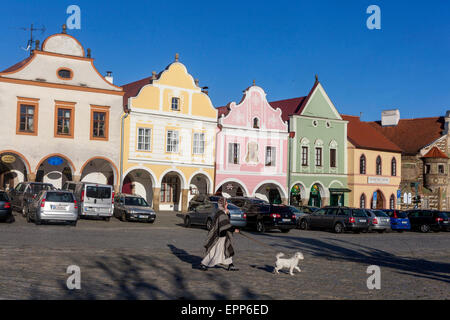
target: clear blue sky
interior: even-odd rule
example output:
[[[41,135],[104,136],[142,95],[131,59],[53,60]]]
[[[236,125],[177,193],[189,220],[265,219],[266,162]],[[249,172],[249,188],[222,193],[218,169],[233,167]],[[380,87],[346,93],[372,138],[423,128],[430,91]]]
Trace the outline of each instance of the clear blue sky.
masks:
[[[253,79],[266,91],[269,101],[306,95],[312,86],[316,73],[340,113],[358,115],[363,111],[363,120],[379,120],[382,109],[399,108],[402,118],[423,117],[443,115],[450,105],[450,0],[414,1],[395,0],[296,1],[130,1],[56,1],[2,1],[0,25],[2,31],[0,57],[0,70],[4,69],[26,57],[27,53],[20,48],[25,46],[29,34],[19,29],[33,23],[46,26],[47,32],[37,35],[40,40],[61,30],[61,26],[67,20],[66,8],[73,3],[81,7],[82,30],[69,30],[87,48],[91,48],[96,66],[103,75],[108,70],[113,71],[116,84],[122,85],[151,75],[152,70],[159,72],[173,61],[176,52],[180,53],[180,59],[194,77],[200,79],[200,85],[210,87],[210,96],[215,106],[221,106],[232,101],[239,101],[243,90],[251,84]],[[371,30],[366,29],[366,9],[371,3],[381,7],[382,30]]]

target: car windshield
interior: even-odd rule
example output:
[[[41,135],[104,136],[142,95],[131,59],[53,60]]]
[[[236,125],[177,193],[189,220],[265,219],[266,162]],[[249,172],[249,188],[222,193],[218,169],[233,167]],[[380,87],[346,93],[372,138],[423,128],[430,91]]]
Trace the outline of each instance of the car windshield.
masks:
[[[239,210],[241,209],[237,206],[231,203],[228,203],[227,208],[230,210]]]
[[[291,207],[288,207],[291,213],[302,213],[298,208],[290,206]]]
[[[395,212],[397,216],[399,218],[406,218],[408,217],[406,212],[400,211],[394,211],[393,216]]]
[[[37,194],[41,192],[43,190],[52,190],[53,188],[53,186],[49,184],[32,184],[30,185],[31,193],[33,194]]]
[[[449,218],[448,214],[450,213],[446,212],[440,212],[439,215],[440,217],[445,219]]]
[[[138,197],[126,197],[125,200],[125,205],[130,206],[143,206],[147,207],[149,206],[147,202],[142,198]]]
[[[356,217],[367,217],[367,216],[364,210],[360,209],[355,209],[357,210],[353,210],[353,216]]]
[[[111,188],[107,187],[95,186],[87,186],[87,188],[86,197],[90,198],[105,199],[111,198]]]
[[[74,198],[72,193],[64,192],[47,192],[46,197],[46,201],[49,202],[57,202],[72,203],[74,202]]]
[[[378,210],[373,210],[372,212],[376,215],[374,216],[381,217],[388,217],[388,216],[385,212]]]
[[[291,213],[291,211],[289,207],[283,206],[272,206],[272,212],[277,213]]]
[[[0,195],[0,201],[9,201],[7,194],[3,192],[1,192]]]

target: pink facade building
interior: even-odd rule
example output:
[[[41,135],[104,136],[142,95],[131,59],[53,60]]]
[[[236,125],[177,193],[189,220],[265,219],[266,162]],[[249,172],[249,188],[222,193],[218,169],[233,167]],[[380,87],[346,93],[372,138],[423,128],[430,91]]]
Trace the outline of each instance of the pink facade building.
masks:
[[[266,94],[262,88],[254,85],[245,90],[243,98],[238,105],[234,102],[219,108],[219,131],[217,136],[216,161],[215,191],[226,196],[245,196],[262,198],[274,203],[286,203],[287,197],[288,135],[288,124],[282,120],[282,110],[272,108],[266,99]]]

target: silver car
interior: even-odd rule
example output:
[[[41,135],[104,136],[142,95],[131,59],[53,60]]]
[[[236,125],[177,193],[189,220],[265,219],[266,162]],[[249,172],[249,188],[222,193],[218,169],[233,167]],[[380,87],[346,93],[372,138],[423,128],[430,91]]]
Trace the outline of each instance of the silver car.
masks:
[[[76,227],[78,216],[78,205],[72,192],[66,191],[48,190],[50,191],[41,191],[27,207],[26,217],[28,222],[34,221],[36,225],[41,225],[44,221],[51,222],[67,222]]]
[[[117,194],[115,198],[114,212],[114,216],[119,219],[123,221],[140,221],[145,222],[154,223],[156,216],[155,212],[146,201],[145,199],[140,196],[136,195],[121,194]]]
[[[391,226],[390,217],[384,212],[380,210],[375,210],[369,209],[364,211],[366,211],[366,212],[369,217],[370,225],[369,230],[371,231],[373,230],[382,233],[386,231],[390,231],[391,230]]]

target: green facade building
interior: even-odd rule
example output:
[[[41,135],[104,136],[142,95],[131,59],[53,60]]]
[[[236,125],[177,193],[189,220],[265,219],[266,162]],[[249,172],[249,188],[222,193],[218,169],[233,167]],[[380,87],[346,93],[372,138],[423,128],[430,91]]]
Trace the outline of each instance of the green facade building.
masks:
[[[343,120],[316,76],[316,81],[308,96],[269,103],[275,108],[280,108],[283,112],[283,118],[289,121],[289,129],[290,133],[288,163],[288,188],[290,192],[289,201],[290,205],[308,205],[318,207],[329,205],[348,205],[348,198],[346,194],[349,190],[347,184],[347,121]]]

